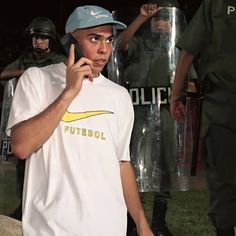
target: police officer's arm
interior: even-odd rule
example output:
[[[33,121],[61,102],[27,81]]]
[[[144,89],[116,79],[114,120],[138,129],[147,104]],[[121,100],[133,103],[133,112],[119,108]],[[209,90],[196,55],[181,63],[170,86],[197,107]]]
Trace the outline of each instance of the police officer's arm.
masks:
[[[42,112],[33,117],[23,121],[15,125],[11,129],[11,145],[12,151],[17,157],[21,159],[25,159],[30,156],[33,152],[37,151],[49,138],[51,136],[58,125],[63,115],[70,104],[74,98],[80,91],[84,77],[87,76],[92,80],[92,63],[89,59],[83,58],[74,63],[75,56],[74,55],[74,47],[71,47],[67,65],[66,76],[66,87],[58,98]]]
[[[185,81],[187,78],[188,72],[192,64],[194,57],[193,55],[185,50],[182,50],[178,63],[176,67],[174,82],[173,81],[171,96],[170,110],[171,116],[175,119],[180,122],[184,122],[185,116],[185,108],[181,100],[180,101],[182,91],[185,83]]]
[[[23,74],[25,70],[11,69],[6,69],[2,71],[0,77],[1,80],[8,80],[14,78],[18,78]]]
[[[150,17],[157,12],[158,8],[157,4],[143,4],[140,9],[140,13],[139,14],[131,23],[127,28],[120,33],[116,40],[116,44],[119,49],[126,50],[128,49],[128,41],[132,38],[135,33],[144,22]]]
[[[138,189],[136,180],[132,165],[129,161],[122,161],[120,165],[121,173],[121,177],[124,195],[124,196],[128,210],[136,225],[138,233],[139,236],[154,236],[154,235],[151,231],[147,221],[146,218],[141,202]]]

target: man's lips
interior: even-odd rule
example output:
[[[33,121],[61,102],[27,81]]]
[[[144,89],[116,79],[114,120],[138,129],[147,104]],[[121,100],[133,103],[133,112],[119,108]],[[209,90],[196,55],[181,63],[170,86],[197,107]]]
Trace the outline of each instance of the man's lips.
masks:
[[[104,67],[106,65],[107,61],[108,60],[102,59],[97,59],[93,61],[93,66],[96,67]]]

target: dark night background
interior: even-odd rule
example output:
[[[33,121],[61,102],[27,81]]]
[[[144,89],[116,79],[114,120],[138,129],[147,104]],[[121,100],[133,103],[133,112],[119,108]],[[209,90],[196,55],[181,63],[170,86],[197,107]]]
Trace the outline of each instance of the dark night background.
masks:
[[[143,3],[147,3],[149,1],[137,0],[65,0],[40,0],[36,1],[28,0],[20,0],[16,1],[5,1],[4,4],[6,6],[1,6],[0,23],[0,69],[1,69],[14,60],[21,52],[23,44],[23,31],[28,25],[34,16],[45,16],[51,19],[55,23],[58,32],[61,37],[64,33],[64,28],[66,20],[70,13],[78,6],[87,4],[98,5],[106,8],[111,11],[116,10],[132,7],[140,7]],[[188,22],[200,4],[202,0],[179,0],[180,9],[182,9],[186,17]]]

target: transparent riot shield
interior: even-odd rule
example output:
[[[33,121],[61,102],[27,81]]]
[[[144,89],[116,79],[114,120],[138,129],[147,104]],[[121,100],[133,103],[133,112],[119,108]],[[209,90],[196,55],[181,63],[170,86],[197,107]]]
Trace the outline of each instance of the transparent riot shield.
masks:
[[[9,115],[12,101],[13,96],[16,84],[16,78],[14,78],[4,82],[4,90],[2,106],[2,110],[0,127],[0,131],[1,147],[1,155],[4,160],[8,160],[9,156],[11,156],[12,152],[11,154],[10,142],[9,138],[6,134],[6,129]]]
[[[169,113],[169,98],[174,77],[175,69],[180,53],[180,52],[175,46],[178,39],[185,27],[186,23],[184,15],[180,9],[173,7],[161,7],[156,14],[141,25],[141,26],[129,40],[127,50],[116,44],[108,68],[109,78],[122,85],[128,89],[133,103],[135,114],[135,119],[130,148],[132,162],[134,166],[136,174],[140,192],[145,192],[168,191],[173,187],[173,182],[178,189],[185,185],[180,182],[187,179],[181,177],[187,173],[181,170],[182,167],[186,168],[181,159],[183,144],[183,127],[172,119]],[[136,9],[130,9],[130,12],[120,10],[112,12],[115,18],[124,22],[128,25],[140,12]],[[119,36],[122,32],[118,32],[118,40]]]
[[[13,156],[11,151],[10,142],[10,138],[6,134],[6,129],[10,110],[13,96],[16,84],[16,79],[14,78],[9,80],[1,82],[4,87],[3,93],[1,118],[0,129],[1,152],[0,155],[0,215],[9,215],[17,205],[16,186],[16,160]]]

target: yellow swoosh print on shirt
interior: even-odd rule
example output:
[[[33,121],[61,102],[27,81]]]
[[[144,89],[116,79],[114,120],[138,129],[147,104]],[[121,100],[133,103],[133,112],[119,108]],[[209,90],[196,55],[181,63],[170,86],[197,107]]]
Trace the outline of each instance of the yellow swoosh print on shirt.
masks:
[[[96,110],[98,111],[93,111],[77,112],[70,112],[66,111],[63,116],[62,119],[63,122],[71,122],[87,118],[99,115],[108,114],[113,114],[113,112],[104,110]]]

